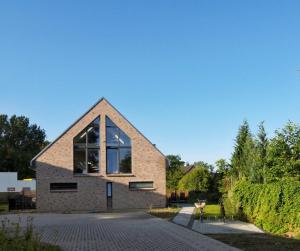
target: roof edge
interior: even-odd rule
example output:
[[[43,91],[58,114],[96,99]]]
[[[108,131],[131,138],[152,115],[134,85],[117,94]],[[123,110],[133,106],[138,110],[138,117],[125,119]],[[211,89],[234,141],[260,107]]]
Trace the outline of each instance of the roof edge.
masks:
[[[38,154],[34,156],[30,162],[30,168],[34,170],[35,170],[36,166],[35,165],[35,160],[40,156],[56,142],[68,131],[77,123],[86,115],[96,106],[101,102],[104,100],[124,119],[143,137],[160,153],[163,157],[167,159],[165,155],[152,143],[149,139],[134,126],[122,113],[120,113],[118,109],[111,104],[108,100],[103,97],[102,97],[82,115],[65,130],[53,141],[41,150]]]
[[[157,148],[155,144],[154,144],[139,130],[119,111],[116,107],[111,104],[108,100],[104,98],[104,99],[118,114],[132,126],[142,137],[148,141],[148,143],[150,143],[162,156],[167,159],[167,157]]]
[[[102,97],[82,115],[74,122],[65,130],[53,141],[41,150],[38,154],[34,156],[30,162],[30,168],[34,170],[35,168],[35,160],[40,156],[49,148],[56,142],[68,131],[78,122],[87,114],[96,106],[101,102],[104,100],[106,100],[108,102],[104,97]]]

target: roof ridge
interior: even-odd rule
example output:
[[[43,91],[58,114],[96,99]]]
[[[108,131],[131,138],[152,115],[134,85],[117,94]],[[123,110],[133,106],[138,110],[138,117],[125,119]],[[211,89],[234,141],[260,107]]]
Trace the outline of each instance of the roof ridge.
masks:
[[[118,111],[118,109],[111,104],[106,98],[102,97],[93,105],[82,115],[65,130],[53,141],[41,150],[38,154],[34,156],[30,162],[30,166],[33,170],[35,167],[35,160],[40,156],[56,142],[68,131],[78,122],[86,115],[95,107],[101,102],[104,100],[105,101],[124,119],[143,137],[159,152],[162,156],[166,158],[166,157],[150,140],[133,125],[122,113]]]

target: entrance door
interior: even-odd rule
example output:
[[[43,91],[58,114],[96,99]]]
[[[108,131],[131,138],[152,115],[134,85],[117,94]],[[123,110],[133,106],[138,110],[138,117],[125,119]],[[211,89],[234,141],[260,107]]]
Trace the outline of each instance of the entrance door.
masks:
[[[106,187],[107,203],[107,209],[112,209],[112,182],[108,182],[106,183]]]

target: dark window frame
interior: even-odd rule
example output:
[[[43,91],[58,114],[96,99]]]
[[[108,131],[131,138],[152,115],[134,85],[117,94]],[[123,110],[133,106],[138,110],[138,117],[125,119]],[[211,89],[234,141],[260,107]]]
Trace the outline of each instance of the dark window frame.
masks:
[[[133,182],[129,182],[128,186],[129,190],[154,190],[154,181],[131,181]],[[137,187],[133,187],[130,185],[137,184],[148,184],[146,183],[150,183],[153,185],[150,187],[139,188]]]
[[[61,192],[72,191],[76,192],[78,189],[78,183],[74,182],[53,182],[49,184],[50,193],[51,192]]]
[[[100,133],[101,121],[101,116],[96,116],[89,125],[77,135],[73,138],[73,173],[76,175],[84,175],[94,173],[100,173],[100,161],[101,155],[100,157],[101,143],[101,137]],[[85,168],[82,173],[80,172],[76,172],[75,165],[75,157],[76,147],[79,147],[76,149],[84,149],[85,155]],[[98,134],[99,132],[99,143],[89,143],[88,129],[91,123],[92,123],[99,118],[99,123],[98,125],[99,129]],[[95,172],[89,172],[88,163],[88,154],[89,150],[97,150],[98,154],[98,170]],[[76,138],[82,133],[86,133],[85,138],[85,143],[75,143]]]
[[[130,172],[120,172],[120,149],[126,149],[130,150],[130,156],[132,156],[132,149],[131,138],[124,132],[106,115],[105,117],[105,121],[106,139],[106,174],[131,174],[132,172],[132,159],[131,157],[130,168]],[[107,128],[117,128],[118,130],[118,138],[120,138],[120,136],[121,132],[125,134],[130,140],[130,145],[126,145],[124,146],[120,144],[120,141],[118,141],[118,144],[113,144],[109,145],[107,142]],[[109,172],[108,169],[108,149],[113,149],[117,150],[117,156],[118,172]],[[107,119],[109,119],[111,123],[115,124],[113,125],[115,126],[109,125],[107,125]]]
[[[111,182],[106,182],[106,193],[107,205],[107,209],[112,209],[113,205],[112,206],[113,200],[113,183]],[[110,196],[108,192],[109,188],[110,186]]]

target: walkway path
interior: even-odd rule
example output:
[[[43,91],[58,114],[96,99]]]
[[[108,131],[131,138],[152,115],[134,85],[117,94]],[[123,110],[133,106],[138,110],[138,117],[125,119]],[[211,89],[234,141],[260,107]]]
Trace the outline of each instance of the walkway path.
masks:
[[[185,205],[175,217],[172,221],[177,224],[190,228],[202,234],[222,234],[227,233],[225,234],[234,233],[262,233],[264,232],[253,224],[240,221],[228,221],[224,222],[216,220],[210,221],[212,220],[206,220],[202,223],[198,220],[194,220],[193,218],[194,206],[190,205]]]
[[[205,220],[202,224],[199,220],[195,220],[192,229],[203,234],[220,234],[241,233],[263,233],[263,231],[255,226],[254,224],[238,221],[226,221],[225,223],[221,221],[207,221]]]
[[[179,213],[176,215],[172,221],[177,224],[184,226],[188,226],[192,216],[193,216],[194,209],[195,207],[191,205],[185,205],[187,206],[183,206]]]

